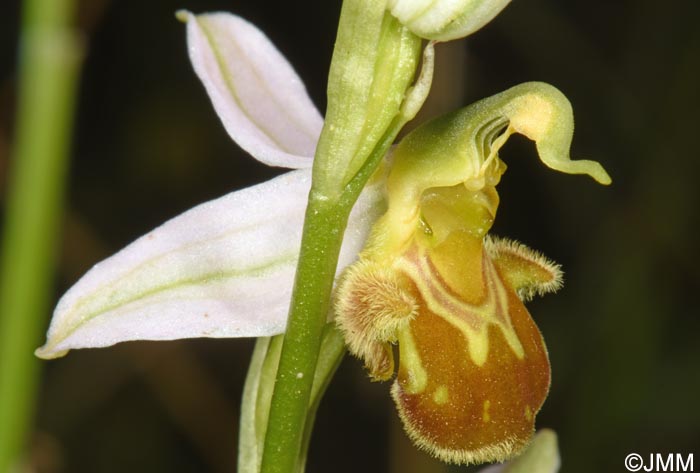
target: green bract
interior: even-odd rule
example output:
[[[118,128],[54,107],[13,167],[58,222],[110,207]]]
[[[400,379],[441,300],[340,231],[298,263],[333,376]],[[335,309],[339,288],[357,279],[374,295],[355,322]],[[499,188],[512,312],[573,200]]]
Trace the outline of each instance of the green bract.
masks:
[[[329,74],[328,91],[328,102],[325,125],[318,144],[314,166],[314,188],[322,197],[335,198],[355,175],[383,136],[398,113],[417,69],[421,48],[421,40],[385,11],[384,2],[370,1],[345,1],[343,5],[337,40],[338,46],[334,53]]]

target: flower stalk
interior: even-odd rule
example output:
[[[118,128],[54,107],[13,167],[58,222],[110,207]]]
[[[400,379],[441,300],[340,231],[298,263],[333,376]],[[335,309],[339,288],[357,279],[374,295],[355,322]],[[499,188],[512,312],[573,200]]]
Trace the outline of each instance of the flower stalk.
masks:
[[[290,472],[295,471],[301,446],[315,370],[319,352],[322,329],[330,308],[330,294],[333,284],[338,256],[349,211],[335,203],[316,198],[312,194],[307,209],[300,258],[287,328],[285,333],[270,410],[262,463],[262,472]]]

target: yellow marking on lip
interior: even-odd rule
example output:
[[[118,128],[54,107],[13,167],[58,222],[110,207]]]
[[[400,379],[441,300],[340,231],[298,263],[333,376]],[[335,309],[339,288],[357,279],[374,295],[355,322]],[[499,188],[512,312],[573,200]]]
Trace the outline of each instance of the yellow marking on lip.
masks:
[[[531,409],[529,405],[526,405],[525,408],[524,412],[524,416],[527,421],[532,421],[533,417],[532,409]]]
[[[489,350],[488,326],[492,324],[500,329],[511,349],[518,359],[523,359],[525,355],[523,347],[513,329],[509,314],[509,305],[507,291],[502,280],[490,258],[485,253],[482,260],[485,295],[480,304],[470,304],[461,299],[458,294],[454,294],[442,284],[435,283],[441,276],[431,265],[429,253],[424,248],[414,247],[397,263],[397,268],[402,271],[414,282],[429,309],[450,323],[461,332],[469,342],[467,348],[470,359],[478,366],[483,366],[487,359]]]
[[[409,327],[399,330],[398,338],[398,342],[401,349],[402,364],[407,367],[411,367],[407,371],[407,378],[405,383],[402,387],[407,394],[418,394],[423,392],[426,388],[428,381],[428,375],[422,363],[415,341]]]
[[[491,406],[490,400],[485,400],[483,404],[483,412],[482,419],[484,423],[488,423],[491,419],[489,409],[490,411],[490,404]]]
[[[447,403],[449,399],[449,395],[448,388],[444,385],[439,385],[435,390],[433,394],[433,400],[436,404],[443,405]]]

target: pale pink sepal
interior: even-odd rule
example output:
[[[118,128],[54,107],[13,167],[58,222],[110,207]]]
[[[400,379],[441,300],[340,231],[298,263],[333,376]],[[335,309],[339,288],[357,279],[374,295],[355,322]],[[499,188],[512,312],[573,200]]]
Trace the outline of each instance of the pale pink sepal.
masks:
[[[200,205],[167,222],[92,268],[61,298],[55,310],[47,336],[47,344],[36,351],[38,356],[48,358],[63,356],[68,349],[109,346],[126,340],[164,340],[201,337],[251,337],[275,335],[284,332],[298,255],[304,215],[310,184],[310,169],[291,172],[266,182]],[[339,270],[353,262],[363,245],[371,226],[383,209],[383,199],[379,184],[366,188],[351,215],[340,258]]]
[[[216,111],[228,133],[235,142],[259,161],[272,166],[291,168],[310,168],[323,123],[323,119],[308,95],[303,83],[289,63],[264,34],[252,24],[237,16],[227,13],[214,13],[195,15],[188,12],[178,12],[179,18],[187,21],[187,38],[189,55],[195,71],[203,83]]]

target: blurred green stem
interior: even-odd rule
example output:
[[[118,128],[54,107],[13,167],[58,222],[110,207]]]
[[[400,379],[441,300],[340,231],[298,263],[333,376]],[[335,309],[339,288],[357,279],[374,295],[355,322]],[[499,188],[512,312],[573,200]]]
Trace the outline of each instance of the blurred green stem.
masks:
[[[0,267],[0,420],[0,471],[5,472],[18,462],[32,418],[39,368],[32,352],[39,343],[53,283],[54,251],[57,245],[73,113],[82,48],[78,38],[69,26],[74,12],[74,0],[24,0],[19,59],[19,97],[17,105],[16,133],[13,146]]]

